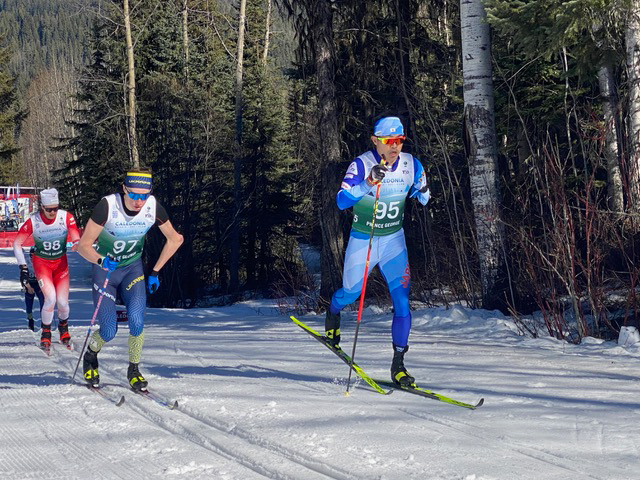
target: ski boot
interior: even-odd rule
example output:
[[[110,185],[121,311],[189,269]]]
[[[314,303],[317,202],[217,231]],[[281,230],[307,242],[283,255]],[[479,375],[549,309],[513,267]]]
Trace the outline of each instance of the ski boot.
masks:
[[[325,321],[325,335],[324,339],[326,344],[336,350],[340,349],[339,343],[340,341],[340,313],[334,314],[327,310]]]
[[[92,351],[88,346],[83,358],[83,367],[84,377],[86,381],[90,386],[94,387],[98,387],[100,379],[98,369],[98,361],[97,352]]]
[[[27,316],[28,323],[28,327],[31,331],[35,331],[35,328],[34,321],[32,313],[29,313]]]
[[[137,363],[130,362],[128,368],[127,377],[129,381],[130,386],[134,391],[138,392],[142,392],[146,391],[148,383],[139,371]]]
[[[51,325],[46,325],[42,325],[41,335],[40,348],[48,353],[50,351],[51,343]]]
[[[411,386],[416,380],[409,374],[404,365],[404,355],[408,350],[408,346],[404,347],[399,347],[394,344],[394,355],[391,367],[391,377],[393,382],[397,385],[403,387]]]
[[[68,319],[64,319],[66,320],[59,320],[58,329],[60,336],[60,342],[68,348],[70,348],[70,335],[68,329]]]

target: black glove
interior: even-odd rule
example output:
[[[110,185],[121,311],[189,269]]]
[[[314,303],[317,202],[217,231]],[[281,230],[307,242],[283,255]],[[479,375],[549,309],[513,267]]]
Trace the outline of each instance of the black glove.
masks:
[[[29,271],[27,265],[20,265],[20,282],[23,288],[27,288],[26,287],[29,283]]]
[[[386,173],[389,169],[384,165],[378,164],[373,166],[371,170],[368,178],[368,182],[373,185],[376,185],[382,181],[385,177]]]

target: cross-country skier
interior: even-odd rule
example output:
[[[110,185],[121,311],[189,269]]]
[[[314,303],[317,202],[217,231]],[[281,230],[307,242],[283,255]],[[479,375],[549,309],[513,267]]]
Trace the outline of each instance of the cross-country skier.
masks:
[[[30,272],[29,274],[28,281],[25,286],[25,304],[29,329],[35,332],[35,323],[33,317],[33,306],[36,295],[38,298],[41,312],[44,305],[44,296],[34,273]],[[33,262],[33,257],[34,247],[31,247],[30,252],[30,257]]]
[[[94,306],[98,304],[99,297],[103,295],[97,316],[100,328],[93,333],[83,359],[84,377],[89,384],[95,386],[99,384],[98,361],[97,356],[104,344],[114,339],[118,327],[115,301],[118,293],[126,305],[129,327],[129,366],[127,375],[131,388],[138,391],[145,390],[148,383],[140,373],[138,365],[140,361],[144,337],[143,333],[146,298],[144,275],[141,257],[146,234],[153,225],[157,225],[167,240],[146,282],[150,294],[155,293],[159,287],[158,273],[183,242],[183,237],[174,229],[165,210],[152,195],[152,174],[147,171],[131,171],[126,174],[121,193],[112,194],[101,199],[94,209],[80,241],[78,251],[85,259],[94,264],[92,273]],[[108,273],[109,279],[106,289],[101,291]]]
[[[44,296],[44,304],[41,311],[42,330],[41,335],[41,348],[48,350],[51,344],[51,326],[57,302],[58,326],[61,344],[70,345],[70,335],[68,329],[69,309],[69,275],[67,255],[67,238],[73,243],[78,242],[80,235],[73,214],[59,208],[58,191],[54,188],[40,191],[40,211],[30,216],[21,227],[13,245],[15,255],[20,267],[20,281],[25,290],[29,280],[29,272],[22,245],[32,235],[35,243],[32,257],[33,269]]]
[[[392,326],[392,338],[394,354],[391,367],[391,378],[397,385],[411,385],[415,380],[404,367],[404,355],[408,348],[408,341],[411,325],[411,315],[409,305],[410,272],[403,226],[404,209],[406,197],[415,198],[424,206],[428,203],[430,195],[423,167],[419,161],[410,154],[401,152],[405,139],[403,125],[398,117],[385,117],[376,122],[371,140],[375,148],[358,156],[348,168],[337,196],[337,205],[342,210],[353,207],[353,222],[344,262],[343,287],[334,293],[325,320],[326,341],[335,348],[339,348],[340,334],[340,311],[359,297],[361,293],[372,225],[376,186],[381,183],[379,201],[375,219],[369,272],[378,264],[388,285],[393,302],[394,312]]]

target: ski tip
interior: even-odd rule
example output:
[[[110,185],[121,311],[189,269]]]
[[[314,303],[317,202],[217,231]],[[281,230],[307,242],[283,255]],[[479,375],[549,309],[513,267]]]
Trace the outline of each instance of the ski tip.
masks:
[[[178,409],[179,405],[178,401],[176,400],[171,405],[170,403],[169,408],[173,410],[175,409]]]
[[[117,407],[120,407],[125,401],[125,397],[126,396],[122,395],[118,402],[116,404]]]
[[[483,405],[484,403],[484,398],[481,398],[477,404],[476,404],[474,408],[477,408]]]

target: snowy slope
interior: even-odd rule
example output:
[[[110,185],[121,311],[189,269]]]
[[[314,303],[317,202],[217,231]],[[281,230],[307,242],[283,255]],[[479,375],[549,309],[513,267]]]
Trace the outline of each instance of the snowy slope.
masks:
[[[168,399],[179,399],[181,408],[172,411],[126,390],[127,326],[100,352],[100,371],[106,392],[115,397],[125,394],[126,403],[120,408],[87,389],[69,382],[92,314],[88,264],[71,253],[72,289],[71,330],[77,349],[71,353],[57,345],[50,359],[35,347],[35,336],[27,329],[13,251],[2,249],[0,257],[0,479],[108,478],[231,479],[275,478],[284,479],[640,479],[640,349],[593,341],[577,347],[551,339],[531,340],[517,336],[510,321],[498,313],[459,308],[416,310],[407,367],[423,384],[440,393],[471,403],[484,396],[486,405],[473,411],[400,392],[383,397],[360,383],[347,398],[344,393],[349,368],[266,302],[246,302],[232,307],[188,310],[150,309],[147,314],[142,369],[154,391]],[[391,355],[389,314],[368,311],[361,327],[356,359],[373,377],[388,379]],[[343,319],[343,346],[350,351],[355,321],[352,313]],[[323,317],[308,315],[302,321],[322,330]]]

